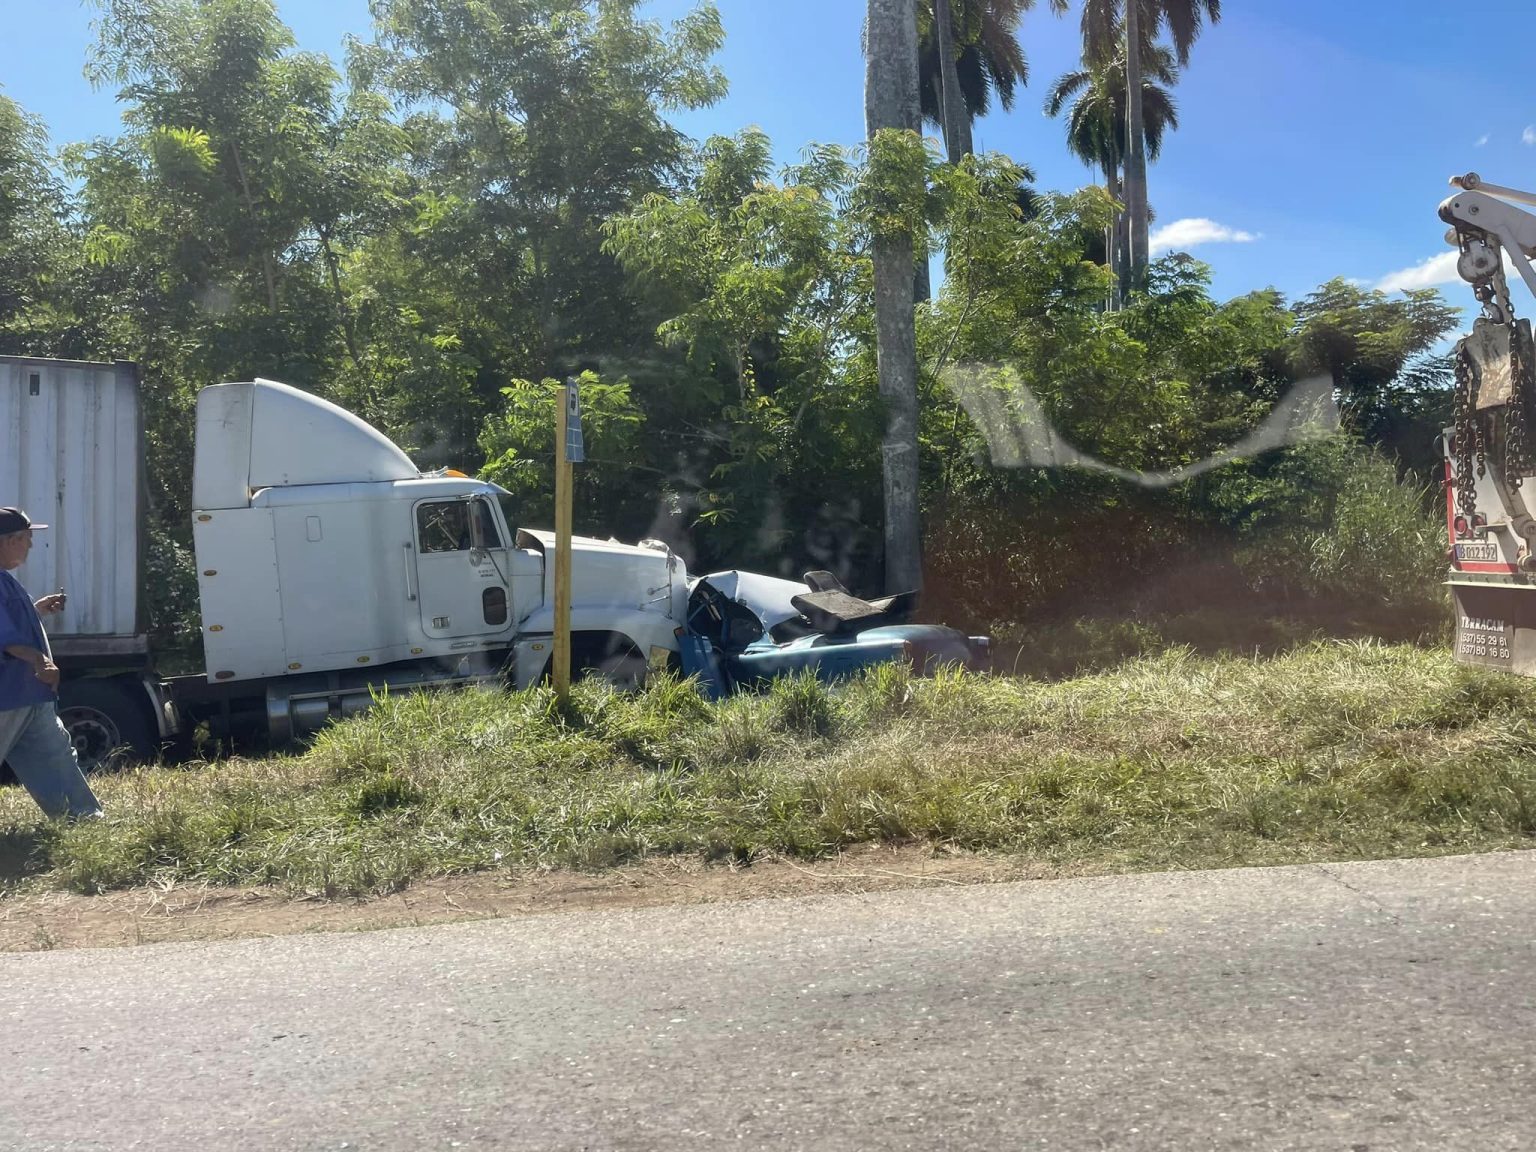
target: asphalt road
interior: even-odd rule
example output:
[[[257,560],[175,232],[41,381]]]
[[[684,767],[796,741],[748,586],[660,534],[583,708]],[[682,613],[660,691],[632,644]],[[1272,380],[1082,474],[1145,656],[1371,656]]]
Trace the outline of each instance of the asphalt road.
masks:
[[[1536,852],[1471,858],[1121,877],[552,916],[421,929],[0,956],[0,1148],[290,1149],[720,1149],[1101,1149],[1528,1150],[1536,1141]]]

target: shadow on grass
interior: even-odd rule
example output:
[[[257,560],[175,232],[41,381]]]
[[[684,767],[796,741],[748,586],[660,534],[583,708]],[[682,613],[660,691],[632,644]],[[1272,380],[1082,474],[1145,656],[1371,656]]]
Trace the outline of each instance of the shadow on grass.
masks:
[[[0,889],[49,870],[50,864],[47,848],[51,838],[46,829],[40,827],[32,829],[12,829],[0,831]]]
[[[1450,607],[1428,603],[1409,609],[1264,595],[1226,583],[1191,581],[1174,595],[1165,588],[1126,597],[1122,602],[1100,602],[1085,612],[1079,604],[1064,612],[1043,613],[1009,628],[993,644],[997,671],[1055,680],[1111,668],[1125,660],[1183,646],[1202,656],[1236,655],[1271,658],[1316,640],[1375,640],[1432,647],[1450,642]]]
[[[51,836],[45,825],[39,825],[30,829],[13,828],[0,831],[0,890],[33,876],[49,871],[51,864],[47,849]],[[20,786],[8,764],[0,759],[0,789],[15,789],[20,791]]]

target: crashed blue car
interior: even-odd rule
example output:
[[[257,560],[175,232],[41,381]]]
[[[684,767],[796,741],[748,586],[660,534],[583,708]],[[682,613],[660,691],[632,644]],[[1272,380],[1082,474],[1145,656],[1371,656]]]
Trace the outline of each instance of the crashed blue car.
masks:
[[[801,582],[745,572],[726,571],[701,576],[691,583],[687,627],[680,636],[684,674],[697,675],[712,698],[738,690],[764,687],[776,677],[809,670],[819,679],[833,681],[886,661],[903,661],[919,674],[929,674],[948,665],[980,670],[989,665],[990,641],[949,627],[909,622],[917,597],[910,592],[869,602],[854,596],[829,572],[809,572]]]

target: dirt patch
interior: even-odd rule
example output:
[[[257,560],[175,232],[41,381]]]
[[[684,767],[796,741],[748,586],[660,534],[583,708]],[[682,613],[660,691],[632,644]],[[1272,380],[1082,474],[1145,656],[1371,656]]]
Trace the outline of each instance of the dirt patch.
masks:
[[[869,847],[812,864],[770,859],[747,866],[713,865],[691,860],[660,859],[600,873],[547,871],[527,874],[484,873],[420,881],[395,894],[367,899],[298,898],[272,889],[186,888],[122,891],[93,897],[51,892],[24,892],[0,896],[0,952],[117,946],[329,931],[367,930],[595,909],[617,909],[944,885],[960,885],[1059,876],[1061,869],[1025,859],[964,854],[936,854],[930,847]]]

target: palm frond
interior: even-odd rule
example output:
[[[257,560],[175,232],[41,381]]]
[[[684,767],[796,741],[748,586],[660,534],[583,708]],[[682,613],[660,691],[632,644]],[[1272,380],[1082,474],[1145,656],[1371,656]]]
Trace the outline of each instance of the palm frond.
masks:
[[[1099,68],[1086,68],[1059,76],[1046,96],[1045,113],[1055,118],[1068,109],[1067,136],[1068,149],[1078,158],[1111,173],[1118,170],[1124,158],[1127,136],[1126,72],[1123,53]],[[1154,47],[1145,59],[1142,85],[1143,140],[1149,160],[1158,157],[1166,133],[1178,127],[1177,105],[1169,89],[1178,80],[1172,54],[1166,48]]]
[[[973,121],[991,111],[993,96],[1004,110],[1012,110],[1019,90],[1029,83],[1029,65],[1017,31],[1024,15],[1035,8],[1037,0],[915,0],[920,44],[919,79],[924,119],[938,125],[941,115],[938,96],[940,66],[934,16],[934,2],[950,3],[959,87],[967,113]],[[1067,10],[1069,0],[1047,0],[1047,9],[1058,16]]]
[[[1076,71],[1067,73],[1059,77],[1048,93],[1044,108],[1046,115],[1053,118],[1059,115],[1066,103],[1074,97],[1092,82],[1092,74],[1084,68]]]

